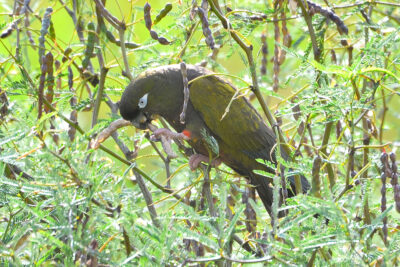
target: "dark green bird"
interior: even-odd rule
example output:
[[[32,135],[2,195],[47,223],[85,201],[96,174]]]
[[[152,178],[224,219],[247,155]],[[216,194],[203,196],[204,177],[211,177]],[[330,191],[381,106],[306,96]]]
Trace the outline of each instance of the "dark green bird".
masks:
[[[276,138],[272,130],[265,123],[262,118],[246,98],[240,97],[233,100],[227,112],[227,108],[236,92],[235,87],[227,81],[215,75],[210,71],[204,68],[191,65],[187,65],[187,77],[189,81],[190,96],[187,107],[184,125],[179,121],[184,101],[184,88],[181,70],[179,65],[168,65],[145,71],[136,78],[125,90],[120,101],[120,112],[123,118],[132,122],[135,127],[146,130],[148,124],[158,116],[163,117],[178,133],[172,133],[165,129],[159,129],[155,135],[169,135],[185,139],[198,154],[193,156],[189,161],[191,168],[195,168],[201,161],[209,162],[210,138],[218,142],[218,154],[213,153],[214,165],[221,161],[227,165],[239,174],[249,179],[252,185],[254,185],[268,212],[271,213],[272,195],[271,179],[254,173],[253,170],[263,170],[274,174],[275,170],[255,160],[260,159],[265,161],[276,162],[274,152],[270,152],[276,144]],[[295,189],[293,176],[289,178],[290,187],[288,191],[289,197],[294,195]],[[305,193],[310,186],[307,180],[302,176],[302,189]],[[283,153],[282,158],[287,159],[287,155]],[[192,82],[194,78],[199,78]]]

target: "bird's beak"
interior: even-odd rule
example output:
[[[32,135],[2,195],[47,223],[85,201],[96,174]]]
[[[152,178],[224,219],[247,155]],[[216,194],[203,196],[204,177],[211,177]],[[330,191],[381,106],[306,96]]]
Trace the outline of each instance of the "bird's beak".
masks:
[[[149,118],[147,118],[146,114],[142,112],[140,112],[139,115],[134,118],[131,122],[136,128],[144,130],[147,129],[147,126],[149,122]]]

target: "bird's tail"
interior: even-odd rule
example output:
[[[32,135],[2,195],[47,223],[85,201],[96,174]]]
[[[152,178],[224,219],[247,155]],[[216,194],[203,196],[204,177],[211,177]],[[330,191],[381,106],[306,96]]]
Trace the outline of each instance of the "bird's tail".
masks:
[[[270,216],[272,215],[273,193],[273,187],[271,183],[270,184],[271,179],[261,175],[252,173],[249,178],[252,185],[255,186],[257,192],[264,205]],[[290,186],[287,191],[288,191],[288,197],[293,197],[296,191],[295,186],[294,177],[291,175],[288,179]],[[310,189],[310,185],[306,178],[301,175],[302,190],[304,194]],[[280,207],[283,201],[283,196],[282,189],[280,189],[279,194],[279,205]],[[278,217],[282,217],[286,214],[282,211],[278,213]]]
[[[253,174],[249,177],[251,185],[255,186],[256,190],[266,209],[270,216],[272,216],[272,212],[273,194],[273,189],[270,185],[269,179],[263,176],[257,174]]]

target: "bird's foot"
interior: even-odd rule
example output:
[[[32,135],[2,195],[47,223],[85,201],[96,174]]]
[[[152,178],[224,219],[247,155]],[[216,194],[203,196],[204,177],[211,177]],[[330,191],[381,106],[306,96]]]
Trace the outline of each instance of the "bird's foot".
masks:
[[[170,140],[172,139],[185,140],[189,140],[189,137],[183,133],[176,133],[171,131],[171,130],[164,128],[159,128],[154,131],[150,138],[150,140],[155,141],[160,141],[160,140],[163,135],[166,139]]]
[[[193,171],[199,167],[202,161],[203,162],[208,163],[210,162],[210,158],[209,157],[202,154],[195,154],[189,157],[189,166],[192,171]],[[214,158],[213,160],[212,158],[211,165],[212,167],[216,167],[220,165],[222,162],[220,158]]]

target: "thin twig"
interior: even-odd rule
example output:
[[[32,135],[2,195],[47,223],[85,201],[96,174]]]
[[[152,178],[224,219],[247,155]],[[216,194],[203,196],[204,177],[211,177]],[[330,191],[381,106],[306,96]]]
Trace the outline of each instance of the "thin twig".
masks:
[[[320,62],[321,51],[320,51],[317,40],[315,32],[312,24],[312,20],[303,1],[304,0],[296,0],[302,11],[302,14],[306,22],[311,40],[313,49],[314,59],[318,62]]]
[[[109,68],[107,68],[104,66],[102,66],[100,70],[100,78],[99,85],[97,93],[97,98],[96,98],[93,110],[92,121],[92,129],[97,123],[97,121],[99,113],[101,102],[103,98],[104,94],[105,81]],[[101,53],[100,51],[97,53]]]
[[[137,171],[133,170],[133,171],[135,175],[137,184],[138,184],[146,203],[151,219],[154,225],[159,228],[160,227],[160,223],[157,218],[157,213],[153,204],[152,196],[144,182],[143,178],[142,177]]]

